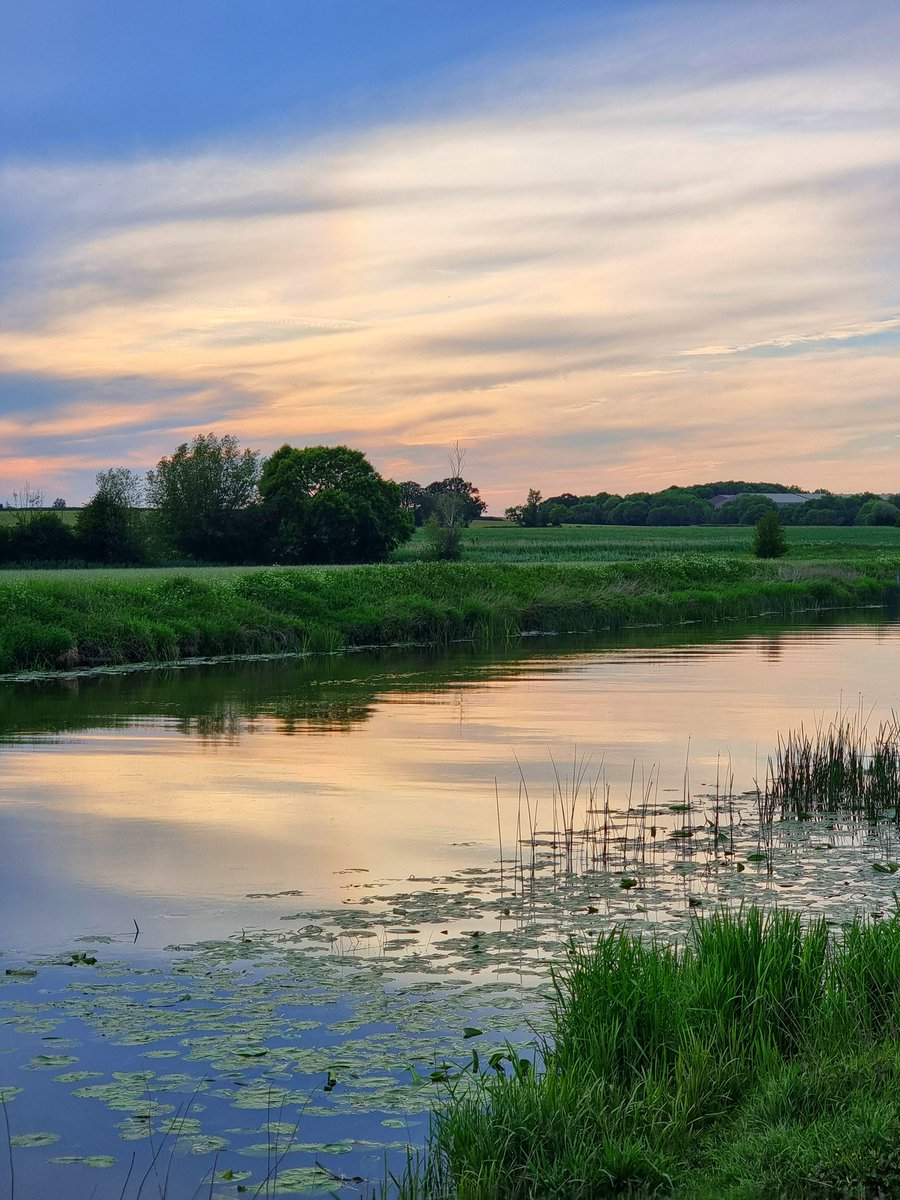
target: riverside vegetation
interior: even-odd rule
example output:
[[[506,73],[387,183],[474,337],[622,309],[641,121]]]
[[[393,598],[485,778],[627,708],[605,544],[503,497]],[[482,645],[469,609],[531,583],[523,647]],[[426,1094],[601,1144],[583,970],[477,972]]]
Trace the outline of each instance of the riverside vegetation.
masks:
[[[876,550],[844,556],[838,564],[815,560],[786,564],[713,553],[674,553],[632,561],[592,564],[408,563],[354,567],[242,570],[67,572],[18,572],[0,576],[0,671],[59,669],[204,656],[332,650],[361,645],[511,637],[526,633],[593,633],[624,628],[798,612],[803,609],[889,603],[900,593],[900,554]]]
[[[856,917],[839,929],[823,915],[808,919],[783,909],[721,908],[693,921],[681,947],[618,927],[589,940],[571,941],[563,965],[553,972],[552,1024],[533,1060],[511,1046],[481,1063],[477,1052],[452,1075],[448,1103],[435,1111],[425,1155],[397,1183],[402,1200],[548,1200],[667,1196],[684,1200],[802,1200],[815,1196],[873,1200],[900,1195],[900,899],[895,889],[893,916]],[[822,820],[821,832],[900,822],[900,727],[895,716],[870,737],[861,713],[781,737],[764,784],[757,787],[759,853],[746,856],[774,867],[776,825]],[[562,870],[632,867],[638,876],[657,858],[658,810],[650,788],[623,825],[610,831],[609,805],[593,788],[577,820],[577,786],[554,798],[551,856]],[[731,792],[712,799],[712,817],[688,803],[673,808],[694,811],[694,820],[668,832],[682,842],[699,834],[707,843],[707,865],[739,854]],[[874,862],[875,874],[897,874],[898,862]],[[530,886],[525,856],[518,864],[523,897]],[[530,831],[531,862],[542,839]],[[623,876],[620,887],[638,886],[638,877]]]
[[[807,1200],[811,1197],[884,1198],[900,1195],[900,919],[877,922],[858,919],[837,936],[822,917],[806,923],[795,913],[751,909],[742,913],[718,913],[694,922],[682,951],[614,929],[591,945],[570,947],[568,961],[554,976],[555,996],[550,1037],[543,1042],[543,1068],[514,1052],[494,1056],[478,1075],[478,1059],[454,1083],[449,1103],[435,1113],[426,1160],[411,1166],[399,1189],[405,1199],[457,1197],[461,1200],[591,1200],[602,1197],[677,1197],[681,1200]]]

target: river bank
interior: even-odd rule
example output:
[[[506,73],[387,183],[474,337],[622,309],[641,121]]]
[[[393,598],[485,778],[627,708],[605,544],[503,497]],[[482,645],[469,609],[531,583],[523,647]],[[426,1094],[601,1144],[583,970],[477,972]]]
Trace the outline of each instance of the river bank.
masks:
[[[404,564],[344,568],[286,568],[249,571],[62,572],[44,575],[10,574],[0,578],[0,673],[145,662],[169,662],[188,657],[257,653],[336,651],[346,647],[404,642],[445,643],[457,639],[493,640],[531,633],[585,633],[841,607],[892,603],[900,594],[900,555],[880,554],[834,564],[826,562],[770,563],[737,556],[671,554],[637,561],[595,565]]]

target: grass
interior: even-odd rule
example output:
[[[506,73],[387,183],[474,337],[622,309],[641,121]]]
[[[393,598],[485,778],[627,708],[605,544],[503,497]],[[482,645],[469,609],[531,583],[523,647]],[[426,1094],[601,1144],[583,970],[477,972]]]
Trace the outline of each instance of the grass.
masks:
[[[613,930],[588,948],[571,947],[567,964],[556,974],[552,1037],[541,1043],[536,1067],[512,1052],[482,1065],[474,1058],[452,1083],[448,1103],[435,1112],[426,1154],[396,1185],[403,1200],[559,1200],[668,1196],[682,1200],[807,1200],[811,1197],[873,1198],[900,1195],[900,918],[878,923],[859,919],[838,936],[819,918],[807,923],[790,912],[752,910],[697,919],[682,950]]]
[[[48,512],[60,517],[65,524],[74,526],[81,511],[80,507],[75,508],[57,509],[46,508],[29,510],[23,510],[11,507],[0,508],[0,526],[15,526],[19,520],[27,520],[30,515],[40,515]]]
[[[713,554],[671,554],[637,561],[601,564],[405,564],[342,568],[223,569],[187,571],[7,572],[0,575],[0,672],[63,668],[229,654],[334,650],[349,646],[513,637],[523,632],[587,633],[830,607],[885,603],[899,593],[900,557],[879,553],[839,564],[781,564]]]

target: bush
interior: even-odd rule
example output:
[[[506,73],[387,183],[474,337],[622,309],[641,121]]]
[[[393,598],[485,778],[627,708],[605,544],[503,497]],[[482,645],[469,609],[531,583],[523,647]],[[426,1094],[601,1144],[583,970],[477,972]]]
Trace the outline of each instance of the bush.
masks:
[[[457,561],[462,557],[461,544],[461,528],[457,525],[451,526],[443,525],[436,516],[431,516],[424,526],[425,547],[423,553],[423,558],[427,561]]]
[[[755,556],[759,558],[776,558],[785,555],[788,551],[788,544],[777,513],[775,510],[767,513],[756,523],[752,549]]]

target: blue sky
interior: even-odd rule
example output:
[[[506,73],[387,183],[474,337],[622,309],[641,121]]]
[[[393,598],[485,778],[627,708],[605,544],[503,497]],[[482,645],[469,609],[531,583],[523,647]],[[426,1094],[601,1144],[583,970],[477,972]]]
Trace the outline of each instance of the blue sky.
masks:
[[[264,131],[315,133],[399,115],[420,104],[434,75],[465,69],[482,57],[566,48],[589,26],[592,38],[615,30],[640,7],[638,0],[608,5],[572,0],[562,5],[544,0],[520,0],[515,4],[465,0],[332,0],[324,4],[301,0],[193,0],[123,3],[119,0],[24,0],[0,10],[0,42],[4,46],[0,96],[3,107],[5,153],[25,155],[131,154],[201,143],[205,139]],[[440,105],[440,96],[430,95],[425,103]]]
[[[365,450],[386,474],[425,481],[445,473],[448,444],[465,444],[468,470],[498,510],[527,490],[625,491],[721,477],[776,478],[814,488],[900,490],[897,451],[900,432],[900,28],[894,4],[757,0],[578,3],[362,2],[154,3],[25,0],[0,9],[0,501],[25,482],[76,503],[90,494],[94,471],[116,464],[145,469],[199,431],[233,432],[256,449],[341,440]]]

